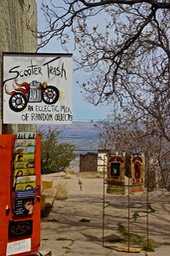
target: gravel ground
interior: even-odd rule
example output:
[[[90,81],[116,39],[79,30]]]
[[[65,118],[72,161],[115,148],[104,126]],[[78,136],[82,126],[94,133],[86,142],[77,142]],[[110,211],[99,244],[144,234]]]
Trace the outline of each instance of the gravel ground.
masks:
[[[71,256],[106,256],[104,255],[113,256],[137,255],[142,256],[170,256],[170,193],[164,190],[156,191],[147,194],[136,196],[118,196],[110,195],[105,192],[106,187],[103,183],[103,179],[90,176],[71,175],[70,177],[62,176],[58,176],[58,174],[54,174],[43,177],[43,179],[53,180],[54,187],[61,183],[66,185],[69,191],[67,200],[55,200],[53,207],[48,216],[42,218],[41,227],[41,245],[40,250],[51,249],[53,256],[62,256],[66,255]],[[113,239],[121,237],[118,231],[118,223],[121,223],[128,230],[141,236],[146,237],[155,241],[157,245],[154,252],[146,252],[142,250],[136,253],[118,251],[115,249],[123,246],[127,248],[124,244],[113,243]],[[151,211],[148,215],[146,212],[146,206],[148,202],[151,207]],[[136,211],[140,216],[135,220],[133,217]],[[129,244],[130,249],[135,245]],[[83,184],[81,189],[79,180]]]

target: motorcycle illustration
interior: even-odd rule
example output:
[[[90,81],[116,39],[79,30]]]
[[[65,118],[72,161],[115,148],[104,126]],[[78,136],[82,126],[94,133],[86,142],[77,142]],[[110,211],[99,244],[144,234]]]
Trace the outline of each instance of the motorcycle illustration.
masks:
[[[13,85],[14,91],[9,91],[7,90],[7,86],[5,83],[5,91],[8,95],[12,95],[11,96],[9,100],[9,106],[12,110],[16,112],[20,112],[24,110],[29,102],[29,103],[33,103],[42,102],[42,101],[47,104],[55,104],[58,100],[60,95],[59,91],[56,87],[49,85],[45,82],[42,83],[37,81],[33,81],[30,83],[24,82],[20,84],[15,81],[15,85]]]

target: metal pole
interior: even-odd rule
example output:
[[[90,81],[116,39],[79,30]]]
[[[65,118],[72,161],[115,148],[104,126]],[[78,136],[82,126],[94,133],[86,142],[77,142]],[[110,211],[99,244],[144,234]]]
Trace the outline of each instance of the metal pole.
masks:
[[[149,195],[148,191],[149,181],[149,167],[148,165],[147,176],[147,182],[146,191],[147,189],[146,193],[146,197],[147,211],[146,218],[146,222],[147,228],[146,226],[147,232],[147,244],[148,246],[149,238]]]
[[[128,254],[130,251],[130,179],[128,176]]]
[[[104,248],[104,244],[105,240],[104,238],[105,234],[104,232],[105,226],[105,163],[107,164],[107,161],[105,160],[105,156],[104,154],[104,158],[103,160],[104,164],[103,173],[103,205],[102,220],[102,245]],[[107,165],[106,167],[107,170]]]

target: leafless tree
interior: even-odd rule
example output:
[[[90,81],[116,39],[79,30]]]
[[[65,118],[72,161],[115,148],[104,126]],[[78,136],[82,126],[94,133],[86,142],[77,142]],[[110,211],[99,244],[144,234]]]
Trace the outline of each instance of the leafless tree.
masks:
[[[163,137],[161,132],[157,128],[157,124],[152,120],[147,120],[147,122],[144,122],[136,120],[136,116],[132,116],[126,115],[123,117],[118,115],[114,117],[115,122],[112,121],[112,118],[107,122],[100,124],[101,132],[100,131],[101,143],[101,147],[111,151],[113,153],[118,152],[122,154],[124,152],[128,155],[139,153],[144,153],[146,166],[145,165],[146,177],[146,183],[148,188],[152,190],[157,187],[162,187],[170,190],[170,174],[169,170],[170,166],[170,158],[169,153],[170,151],[169,146],[169,142]]]
[[[39,47],[44,47],[52,38],[56,37],[60,40],[62,45],[66,49],[72,37],[76,51],[75,58],[77,65],[76,69],[82,69],[89,73],[89,79],[82,84],[83,89],[86,94],[89,101],[95,105],[102,103],[108,103],[112,102],[122,108],[122,111],[128,111],[136,115],[138,119],[145,120],[151,120],[156,123],[156,127],[169,142],[170,140],[170,103],[169,99],[170,95],[170,50],[169,46],[170,42],[170,4],[169,0],[86,0],[60,0],[56,1],[52,0],[43,0],[42,7],[47,25],[45,31],[39,31],[38,35],[40,39],[40,43]]]

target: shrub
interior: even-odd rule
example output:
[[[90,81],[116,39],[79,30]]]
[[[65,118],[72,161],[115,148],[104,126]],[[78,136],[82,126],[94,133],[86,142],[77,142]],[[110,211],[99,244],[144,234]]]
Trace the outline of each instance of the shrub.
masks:
[[[41,136],[41,168],[42,174],[45,174],[59,172],[65,172],[66,170],[69,166],[71,161],[75,159],[76,156],[75,151],[75,146],[71,144],[67,143],[59,143],[57,139],[60,133],[59,131],[53,130],[48,129],[48,132],[40,132]]]
[[[56,195],[55,199],[58,200],[64,200],[68,198],[69,190],[68,186],[66,182],[60,182],[62,183],[58,183],[55,187],[57,191],[56,190]]]

